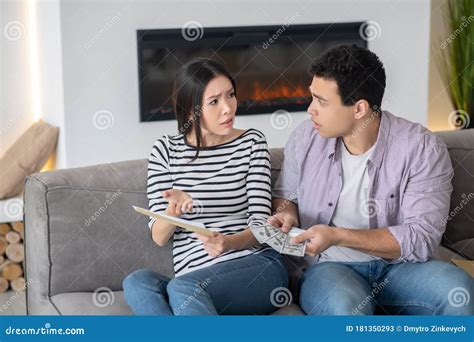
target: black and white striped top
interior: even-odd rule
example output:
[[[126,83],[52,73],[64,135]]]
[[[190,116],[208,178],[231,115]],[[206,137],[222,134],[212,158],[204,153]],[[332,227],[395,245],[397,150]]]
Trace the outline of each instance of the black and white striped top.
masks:
[[[204,223],[208,229],[225,234],[235,234],[243,231],[248,227],[265,224],[267,218],[271,213],[271,178],[270,159],[265,136],[255,129],[249,129],[233,140],[219,145],[201,148],[198,159],[191,161],[196,152],[195,147],[188,145],[182,133],[173,137],[165,135],[154,143],[149,160],[148,169],[147,192],[150,210],[156,212],[164,212],[168,203],[162,196],[162,191],[172,188],[179,189],[189,194],[193,199],[193,212],[183,214],[181,218]],[[177,228],[173,238],[173,257],[175,274],[179,275],[225,261],[242,257],[254,253],[258,253],[270,247],[257,246],[244,250],[232,250],[214,258],[208,255],[201,242],[194,233]],[[155,220],[151,218],[149,224],[150,230]]]

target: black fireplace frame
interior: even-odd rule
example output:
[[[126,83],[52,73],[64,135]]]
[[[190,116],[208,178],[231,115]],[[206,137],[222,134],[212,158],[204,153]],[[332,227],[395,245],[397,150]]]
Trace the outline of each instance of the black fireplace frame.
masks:
[[[139,104],[140,122],[162,121],[175,119],[174,113],[167,114],[159,113],[145,113],[141,80],[146,76],[143,69],[143,58],[142,53],[143,49],[151,47],[157,48],[190,47],[202,48],[208,46],[213,49],[231,38],[232,43],[227,46],[236,46],[244,44],[262,43],[268,41],[273,35],[284,27],[284,32],[278,36],[286,35],[297,36],[316,36],[315,41],[345,41],[349,39],[357,41],[357,45],[367,48],[367,41],[361,37],[360,28],[364,22],[345,22],[343,23],[291,25],[251,26],[219,27],[203,27],[203,33],[206,39],[199,39],[192,41],[185,40],[182,35],[182,29],[161,29],[137,30],[138,79],[139,83]],[[309,104],[286,104],[283,109],[281,105],[272,106],[265,106],[264,112],[257,107],[244,112],[239,107],[237,111],[237,115],[244,115],[267,114],[282,109],[292,112],[305,111],[308,105]]]

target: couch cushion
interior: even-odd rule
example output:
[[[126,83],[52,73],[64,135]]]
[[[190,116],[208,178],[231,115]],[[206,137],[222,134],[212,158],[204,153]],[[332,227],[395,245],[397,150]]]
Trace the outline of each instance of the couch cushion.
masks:
[[[297,304],[293,303],[290,304],[290,305],[283,307],[271,314],[273,315],[305,315],[305,314]]]
[[[159,247],[151,238],[147,217],[133,211],[132,205],[148,207],[146,192],[147,162],[145,159],[77,168],[38,173],[28,177],[25,195],[25,231],[27,270],[28,277],[32,279],[44,279],[45,284],[41,284],[50,296],[65,293],[87,291],[93,292],[98,288],[104,286],[114,291],[122,290],[122,281],[130,273],[140,268],[148,268],[167,276],[173,276],[172,241],[164,247]],[[46,248],[48,260],[39,260],[38,256],[43,255]]]
[[[65,315],[131,315],[133,313],[126,303],[124,298],[123,291],[103,291],[105,292],[95,294],[92,292],[76,292],[59,294],[51,297],[51,299],[58,311],[58,314]],[[292,303],[289,305],[281,308],[275,311],[272,315],[305,315],[296,303]]]
[[[284,149],[282,148],[271,148],[273,149],[269,149],[269,151],[271,162],[271,180],[272,188],[273,188],[277,180],[280,173],[283,160],[284,156]]]
[[[116,291],[106,292],[94,294],[94,292],[77,292],[57,294],[51,297],[51,300],[61,315],[130,315],[133,313],[126,303],[123,295],[123,291]]]
[[[474,260],[474,129],[467,129],[458,131],[436,132],[446,143],[454,170],[454,177],[452,181],[453,187],[453,193],[451,197],[450,214],[447,219],[447,227],[443,239],[442,244],[467,257]]]

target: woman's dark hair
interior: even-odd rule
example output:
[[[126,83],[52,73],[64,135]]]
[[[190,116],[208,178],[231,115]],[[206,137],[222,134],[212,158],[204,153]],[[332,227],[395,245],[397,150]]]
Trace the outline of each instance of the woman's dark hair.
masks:
[[[372,110],[376,111],[380,110],[386,84],[386,77],[383,65],[379,58],[372,52],[367,49],[353,45],[340,45],[326,51],[318,58],[313,62],[309,70],[310,76],[334,80],[337,84],[342,103],[346,106],[352,105],[357,101],[363,99],[368,102]]]
[[[178,72],[175,80],[173,94],[173,101],[175,113],[177,119],[179,132],[185,136],[193,130],[196,137],[196,154],[192,161],[198,157],[202,142],[201,119],[204,92],[206,87],[211,80],[219,76],[224,76],[228,78],[232,84],[235,94],[237,90],[235,82],[229,71],[220,63],[214,60],[207,58],[195,58],[182,67]]]

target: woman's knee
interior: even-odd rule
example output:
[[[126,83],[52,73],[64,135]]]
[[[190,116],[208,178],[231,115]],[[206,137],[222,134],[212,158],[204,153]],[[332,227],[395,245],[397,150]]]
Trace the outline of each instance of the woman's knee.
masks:
[[[173,295],[192,295],[193,293],[200,292],[205,288],[203,281],[199,282],[192,278],[185,276],[179,276],[172,279],[167,285],[167,290],[168,294]]]
[[[165,288],[167,281],[166,277],[162,276],[155,272],[148,269],[140,269],[131,273],[125,277],[122,283],[124,292],[128,292],[139,289],[142,289],[150,286],[154,288]]]

